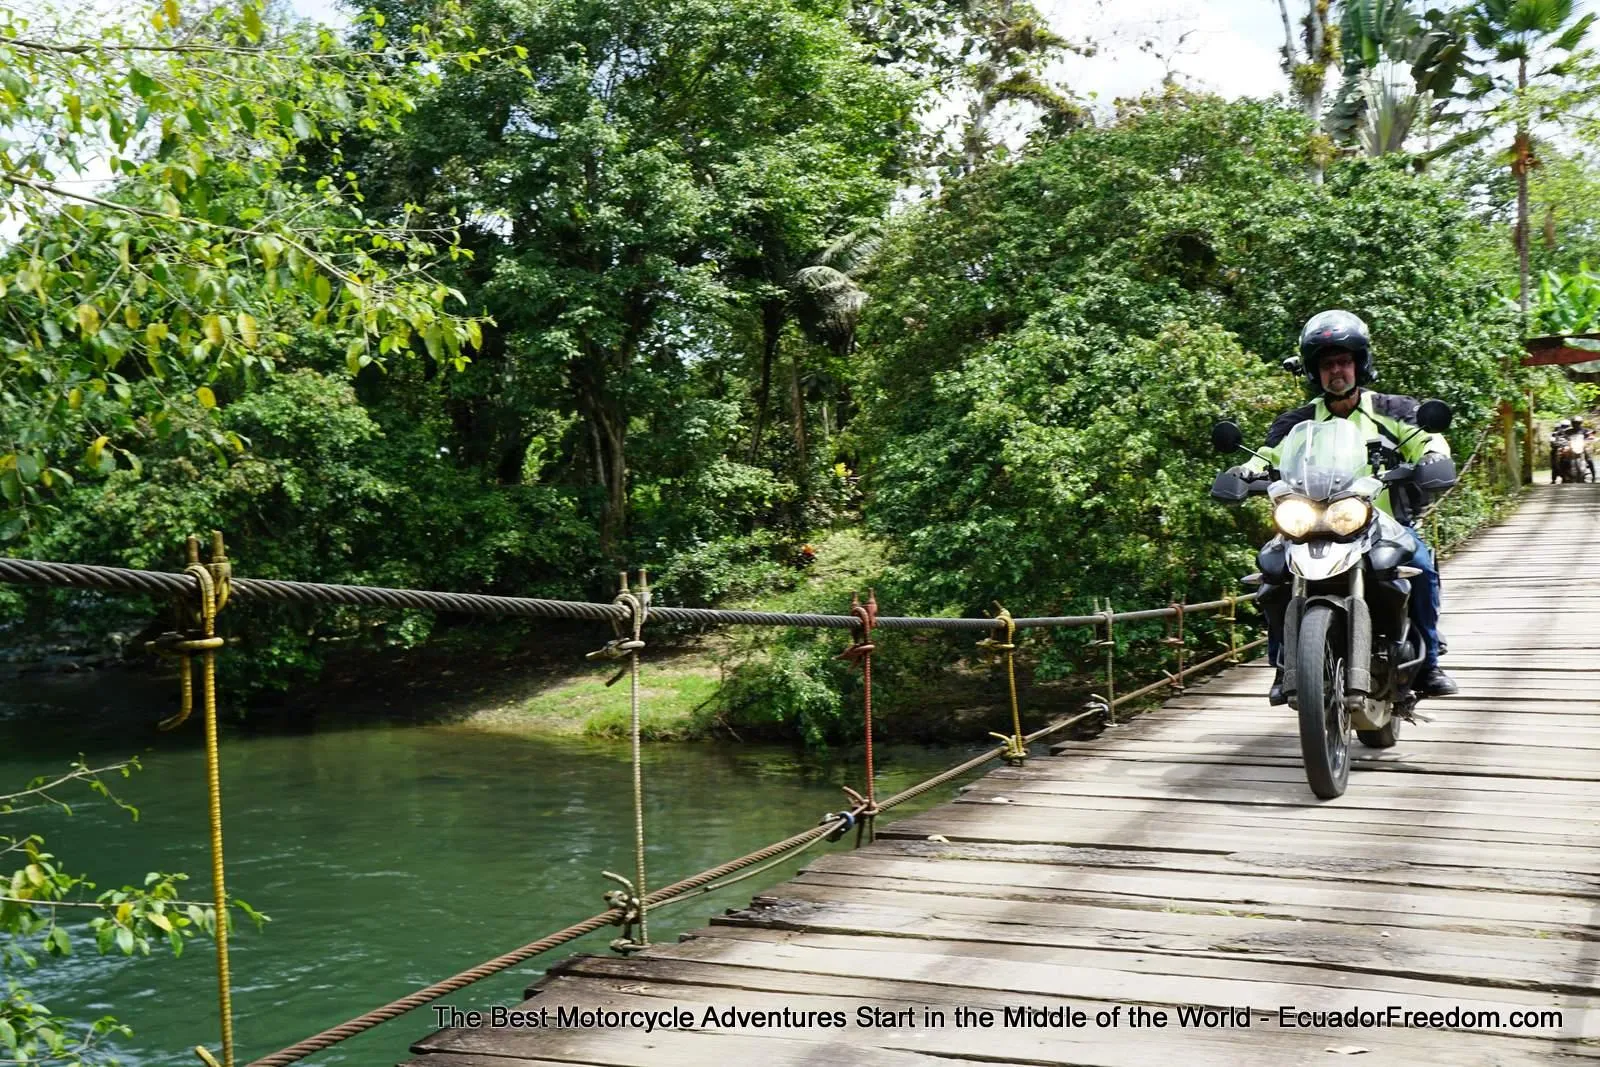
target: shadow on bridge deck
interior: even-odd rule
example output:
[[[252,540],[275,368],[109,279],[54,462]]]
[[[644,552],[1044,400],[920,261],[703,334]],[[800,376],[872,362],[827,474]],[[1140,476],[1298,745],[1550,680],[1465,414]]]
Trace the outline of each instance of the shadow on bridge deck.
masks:
[[[1422,703],[1432,722],[1408,727],[1395,749],[1357,752],[1349,792],[1335,802],[1316,801],[1303,780],[1292,712],[1265,704],[1269,673],[1261,663],[1234,668],[1091,741],[1066,743],[1022,768],[997,768],[956,801],[885,828],[872,846],[819,858],[797,876],[684,940],[629,959],[579,957],[556,968],[521,1007],[557,1022],[559,1008],[688,1012],[688,1022],[647,1032],[636,1017],[587,1027],[442,1030],[417,1043],[409,1067],[509,1067],[516,1064],[900,1064],[947,1063],[1276,1065],[1342,1062],[1471,1065],[1600,1063],[1600,821],[1591,805],[1600,771],[1600,486],[1538,487],[1511,520],[1481,534],[1444,566],[1446,665],[1462,686],[1459,696]],[[1380,1015],[1347,1025],[1297,1014],[1354,1010]],[[1198,1006],[1227,1011],[1187,1027],[1178,1012]],[[1067,1016],[1006,1016],[1007,1008],[1067,1009]],[[1432,1030],[1390,1013],[1441,1013]],[[707,1017],[707,1010],[770,1013],[762,1018]]]

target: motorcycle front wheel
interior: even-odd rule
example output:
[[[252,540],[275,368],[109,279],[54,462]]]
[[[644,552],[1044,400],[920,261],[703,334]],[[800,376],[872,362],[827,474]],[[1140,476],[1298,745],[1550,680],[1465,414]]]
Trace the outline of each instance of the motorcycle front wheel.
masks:
[[[1299,734],[1307,781],[1317,797],[1330,800],[1344,794],[1348,781],[1350,720],[1344,706],[1346,635],[1343,617],[1327,603],[1317,603],[1308,608],[1300,624],[1297,671]]]

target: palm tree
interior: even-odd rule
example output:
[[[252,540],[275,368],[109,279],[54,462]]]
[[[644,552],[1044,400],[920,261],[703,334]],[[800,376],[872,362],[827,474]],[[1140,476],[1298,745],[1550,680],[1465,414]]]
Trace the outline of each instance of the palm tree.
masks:
[[[1529,215],[1529,171],[1535,164],[1532,127],[1536,120],[1556,117],[1550,108],[1538,109],[1530,98],[1531,79],[1546,78],[1562,79],[1572,73],[1581,54],[1579,50],[1596,16],[1592,14],[1577,16],[1575,0],[1480,0],[1473,14],[1473,41],[1499,64],[1516,64],[1514,85],[1490,71],[1479,76],[1483,93],[1498,91],[1515,126],[1511,166],[1517,181],[1517,218],[1515,236],[1519,262],[1519,306],[1526,321],[1530,292]]]
[[[857,280],[869,269],[881,246],[883,232],[875,221],[839,237],[790,277],[789,303],[801,332],[811,341],[844,358],[854,352],[856,327],[869,297]],[[804,416],[804,393],[797,350],[791,362],[791,397],[796,455],[802,478],[809,471]]]

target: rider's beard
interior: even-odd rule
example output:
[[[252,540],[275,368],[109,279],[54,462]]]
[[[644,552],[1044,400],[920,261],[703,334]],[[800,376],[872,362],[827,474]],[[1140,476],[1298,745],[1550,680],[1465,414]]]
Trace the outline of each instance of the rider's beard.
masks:
[[[1353,392],[1355,385],[1353,379],[1347,379],[1341,376],[1336,376],[1325,390],[1328,395],[1335,399],[1345,399]]]

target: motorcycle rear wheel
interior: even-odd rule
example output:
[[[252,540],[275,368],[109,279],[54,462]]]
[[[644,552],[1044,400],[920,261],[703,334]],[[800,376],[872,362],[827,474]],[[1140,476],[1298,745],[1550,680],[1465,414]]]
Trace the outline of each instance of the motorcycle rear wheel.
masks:
[[[1297,677],[1299,733],[1307,781],[1315,795],[1321,799],[1332,799],[1342,795],[1348,785],[1350,720],[1344,706],[1345,658],[1346,635],[1343,616],[1327,603],[1315,603],[1306,611],[1299,628]]]

